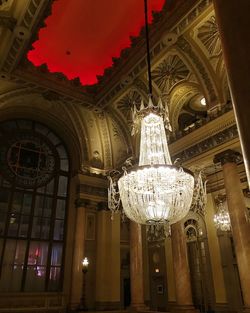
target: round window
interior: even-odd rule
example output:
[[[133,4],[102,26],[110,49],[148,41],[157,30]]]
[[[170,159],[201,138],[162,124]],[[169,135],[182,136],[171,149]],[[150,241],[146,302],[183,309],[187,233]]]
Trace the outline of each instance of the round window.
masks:
[[[6,179],[12,181],[15,185],[27,188],[31,188],[38,187],[47,183],[52,177],[56,168],[56,159],[57,153],[52,144],[42,136],[40,134],[21,131],[10,137],[12,139],[4,138],[4,143],[0,148],[0,160],[1,164],[0,167]]]

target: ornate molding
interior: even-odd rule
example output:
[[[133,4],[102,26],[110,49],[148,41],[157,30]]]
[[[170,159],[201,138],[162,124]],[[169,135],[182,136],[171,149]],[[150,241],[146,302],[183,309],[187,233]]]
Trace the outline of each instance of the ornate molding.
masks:
[[[138,37],[131,37],[131,48],[123,49],[119,58],[113,58],[113,67],[105,70],[104,76],[99,77],[99,83],[93,86],[81,86],[78,79],[70,81],[63,76],[65,75],[58,73],[52,74],[47,71],[46,66],[42,66],[37,69],[33,66],[22,64],[16,71],[16,75],[23,78],[27,82],[36,81],[34,85],[57,92],[62,96],[62,100],[80,104],[92,110],[100,110],[107,106],[116,95],[124,90],[129,82],[137,78],[146,69],[146,60],[144,56],[144,29],[142,29]],[[200,13],[204,11],[211,4],[211,0],[188,1],[180,0],[169,7],[164,6],[163,12],[155,13],[152,25],[150,27],[150,34],[152,45],[152,59],[162,53],[166,46],[162,40],[162,35],[168,29],[172,29],[179,35],[183,29],[187,27],[189,23],[198,18]],[[38,16],[43,15],[43,20],[51,13],[51,6],[54,0],[49,0],[45,7],[42,3]],[[36,30],[30,42],[30,46],[37,38],[38,29],[44,26],[44,21],[40,19],[33,28]],[[31,13],[26,11],[24,18],[24,22],[20,25],[30,28],[27,21],[32,17],[26,15]],[[143,92],[147,93],[143,85],[142,87]],[[124,77],[128,78],[124,84]],[[189,11],[188,15],[183,14]],[[43,80],[43,86],[40,85]],[[185,15],[185,18],[180,18]]]
[[[25,11],[21,15],[21,19],[17,21],[17,25],[14,29],[9,40],[10,42],[9,50],[2,65],[1,71],[10,73],[15,68],[24,52],[25,48],[27,48],[28,44],[28,40],[31,35],[31,30],[37,22],[37,17],[43,13],[45,19],[45,15],[50,13],[49,11],[52,1],[53,0],[43,1],[38,1],[30,0],[27,9],[24,5]]]
[[[217,100],[217,98],[215,90],[209,75],[205,67],[193,49],[190,43],[182,36],[177,40],[177,45],[181,51],[183,51],[192,61],[192,62],[198,71],[202,79],[202,81],[206,87],[208,99],[209,99],[209,103],[215,103]]]
[[[116,109],[121,112],[124,117],[131,127],[132,119],[132,114],[131,110],[134,104],[136,104],[140,105],[141,99],[142,99],[141,94],[132,88],[120,99],[117,101],[116,105]]]
[[[104,157],[104,167],[107,168],[111,168],[112,166],[112,154],[111,143],[110,139],[109,130],[105,114],[104,113],[100,115],[99,114],[99,119],[98,119],[100,127],[100,135],[102,140],[100,141],[103,143]]]
[[[25,81],[26,82],[32,82],[31,84],[36,88],[40,88],[42,93],[43,92],[57,93],[63,101],[72,103],[82,105],[87,108],[94,110],[99,110],[95,103],[93,94],[87,92],[87,88],[79,84],[78,79],[68,80],[64,74],[58,73],[50,73],[46,65],[44,64],[39,67],[35,67],[32,63],[25,59],[12,74],[16,77]]]
[[[221,44],[218,27],[215,18],[215,16],[211,16],[202,26],[198,28],[198,32],[197,36],[207,50],[210,56],[215,56],[220,55],[222,51]]]
[[[165,50],[167,46],[161,41],[165,39],[162,36],[166,30],[173,32],[180,35],[187,26],[191,23],[208,7],[212,4],[212,0],[200,0],[197,4],[197,1],[186,1],[180,0],[172,7],[170,12],[166,6],[163,11],[154,15],[154,20],[150,28],[151,56],[152,60]],[[115,97],[115,95],[123,89],[122,83],[113,80],[114,76],[119,79],[119,73],[124,73],[124,68],[126,65],[127,71],[126,76],[136,78],[146,69],[146,57],[141,57],[145,55],[143,51],[144,29],[142,29],[140,33],[139,37],[132,37],[132,46],[122,51],[120,57],[115,60],[113,67],[104,72],[104,76],[100,77],[96,89],[99,93],[98,100],[98,105],[103,108]],[[131,57],[133,57],[133,64],[127,60]],[[189,11],[191,11],[186,15],[184,14]],[[185,16],[185,19],[180,17]]]
[[[212,149],[229,141],[233,139],[238,138],[238,132],[237,127],[234,123],[234,125],[228,128],[227,128],[220,132],[186,149],[185,149],[181,152],[173,155],[173,160],[178,159],[179,159],[183,162],[185,162]]]
[[[162,61],[152,72],[152,78],[163,94],[165,92],[170,92],[170,91],[175,85],[181,81],[186,80],[190,72],[186,65],[185,64],[178,55],[170,55]]]

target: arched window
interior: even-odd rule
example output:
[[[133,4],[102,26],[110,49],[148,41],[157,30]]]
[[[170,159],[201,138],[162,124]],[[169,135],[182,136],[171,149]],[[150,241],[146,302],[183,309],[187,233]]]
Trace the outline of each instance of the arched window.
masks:
[[[0,124],[0,292],[12,292],[25,291],[29,292],[48,291],[58,291],[62,289],[65,230],[69,172],[69,161],[67,152],[60,138],[44,125],[34,121],[20,119],[7,121]]]

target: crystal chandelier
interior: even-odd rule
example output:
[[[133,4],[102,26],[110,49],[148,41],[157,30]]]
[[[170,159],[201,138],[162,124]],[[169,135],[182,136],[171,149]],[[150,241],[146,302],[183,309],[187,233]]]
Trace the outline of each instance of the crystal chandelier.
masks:
[[[226,209],[222,200],[219,200],[218,204],[217,205],[217,212],[214,216],[214,221],[216,228],[222,231],[230,231],[231,227],[231,225],[229,213],[227,209]]]
[[[167,223],[172,224],[182,219],[189,211],[192,201],[194,186],[194,178],[192,173],[188,170],[172,164],[169,153],[165,129],[171,130],[169,122],[167,104],[165,108],[161,100],[155,106],[152,101],[152,86],[151,75],[147,12],[147,0],[144,0],[145,6],[145,23],[147,51],[148,76],[149,86],[149,101],[147,106],[142,101],[139,111],[135,106],[133,111],[134,131],[140,124],[140,129],[141,139],[140,146],[139,165],[135,167],[123,168],[124,172],[117,183],[110,177],[110,184],[108,196],[109,207],[113,213],[119,209],[121,200],[124,212],[128,218],[140,224],[158,224]]]
[[[194,184],[194,179],[191,173],[183,168],[172,165],[169,153],[164,126],[163,118],[154,112],[154,107],[150,98],[148,109],[141,106],[140,115],[145,114],[142,118],[141,123],[141,138],[140,149],[139,166],[131,168],[129,172],[125,171],[124,175],[118,180],[118,186],[124,211],[128,218],[140,224],[161,223],[169,222],[174,223],[183,218],[189,210],[192,200]]]

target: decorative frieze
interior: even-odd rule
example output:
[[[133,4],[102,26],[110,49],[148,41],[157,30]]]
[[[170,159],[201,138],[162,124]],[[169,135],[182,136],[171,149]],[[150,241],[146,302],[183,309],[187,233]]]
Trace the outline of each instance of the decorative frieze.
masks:
[[[152,74],[152,78],[161,91],[162,93],[170,91],[172,87],[173,87],[179,82],[183,80],[188,79],[187,78],[189,74],[189,70],[182,60],[181,60],[179,56],[175,55],[170,55],[162,61],[153,71]]]
[[[175,160],[175,159],[179,159],[183,162],[184,162],[193,158],[222,144],[235,138],[238,138],[238,134],[237,127],[234,123],[234,125],[221,131],[206,139],[186,149],[179,153],[174,155],[172,159]]]

